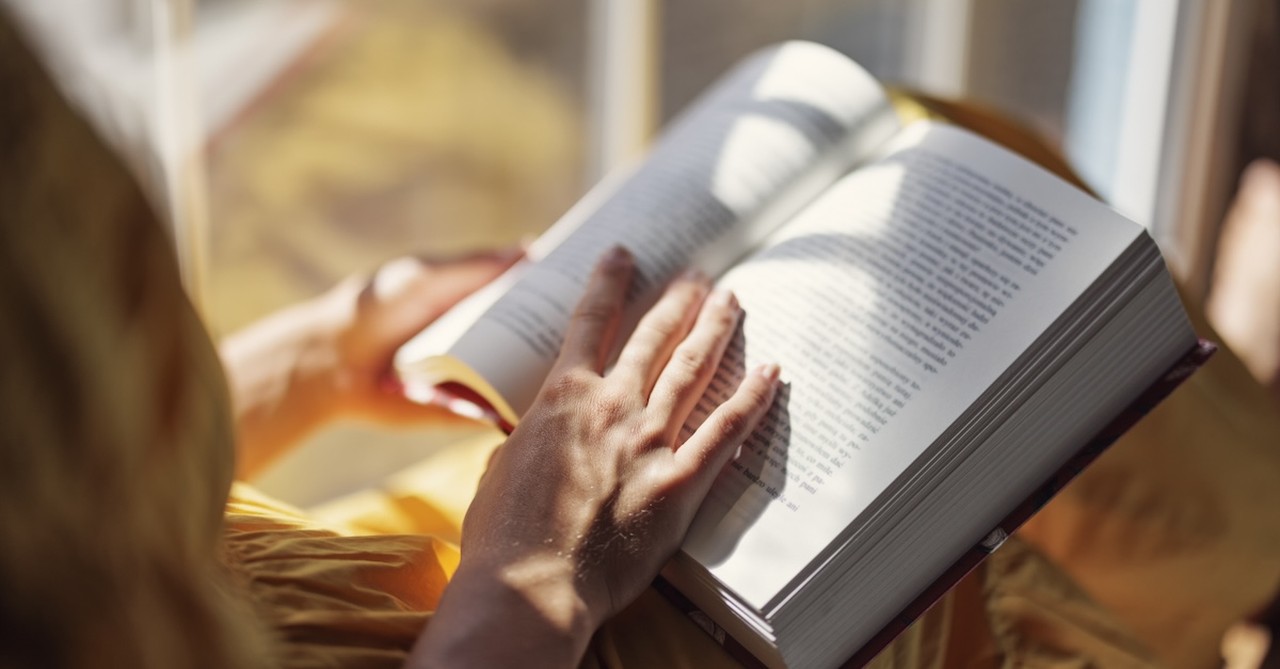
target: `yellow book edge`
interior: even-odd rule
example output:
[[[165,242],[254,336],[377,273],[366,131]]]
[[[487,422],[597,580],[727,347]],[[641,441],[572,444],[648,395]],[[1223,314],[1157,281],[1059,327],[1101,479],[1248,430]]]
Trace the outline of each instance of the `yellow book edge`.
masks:
[[[422,404],[442,406],[462,416],[491,422],[509,434],[520,419],[505,399],[491,384],[464,362],[447,355],[434,355],[407,365],[396,367],[395,374],[405,396],[412,401]]]

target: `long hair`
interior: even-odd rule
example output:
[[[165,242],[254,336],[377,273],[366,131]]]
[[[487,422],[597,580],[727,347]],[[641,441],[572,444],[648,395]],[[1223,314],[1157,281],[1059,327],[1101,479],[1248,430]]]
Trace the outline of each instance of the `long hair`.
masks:
[[[0,11],[0,667],[247,667],[265,664],[252,613],[239,604],[218,560],[222,516],[232,472],[232,434],[227,393],[212,343],[182,291],[172,247],[142,193],[119,162],[69,108]]]

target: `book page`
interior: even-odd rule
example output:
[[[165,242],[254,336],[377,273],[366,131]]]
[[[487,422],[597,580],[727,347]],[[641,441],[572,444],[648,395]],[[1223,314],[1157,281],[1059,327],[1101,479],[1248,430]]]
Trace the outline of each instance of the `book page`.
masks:
[[[622,244],[635,254],[638,269],[630,298],[632,321],[671,277],[690,264],[716,276],[843,173],[872,147],[883,145],[898,127],[880,85],[844,56],[820,45],[796,42],[765,51],[745,62],[673,124],[648,157],[629,174],[609,180],[572,210],[531,251],[531,260],[504,278],[503,285],[480,297],[449,320],[406,345],[396,359],[403,376],[417,361],[442,352],[457,358],[488,380],[519,414],[528,407],[557,354],[564,329],[595,261],[611,244]]]
[[[923,453],[1142,232],[1140,227],[1024,160],[957,128],[921,123],[908,128],[888,156],[840,181],[770,240],[761,252],[729,272],[720,283],[735,290],[746,312],[742,331],[687,431],[732,390],[743,370],[768,360],[781,363],[784,386],[767,419],[722,473],[695,521],[683,550],[746,602],[760,611],[841,533],[875,504]]]

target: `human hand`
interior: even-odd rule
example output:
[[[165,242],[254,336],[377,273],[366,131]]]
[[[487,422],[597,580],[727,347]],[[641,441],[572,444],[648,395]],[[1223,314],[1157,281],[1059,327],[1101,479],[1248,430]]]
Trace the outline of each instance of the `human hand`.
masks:
[[[678,441],[681,428],[703,394],[740,319],[740,308],[731,292],[710,292],[707,279],[689,275],[674,282],[637,327],[612,370],[604,373],[633,269],[629,254],[617,248],[597,268],[568,329],[561,354],[535,402],[507,442],[497,451],[463,523],[461,564],[419,649],[442,665],[501,662],[503,652],[552,664],[576,661],[591,633],[607,618],[635,599],[679,546],[710,485],[771,404],[779,370],[774,364],[750,372],[730,399],[716,409],[685,442]],[[500,628],[504,630],[503,643],[476,645],[478,630]]]
[[[228,373],[236,415],[239,476],[251,476],[320,425],[339,416],[359,417],[384,424],[460,420],[444,408],[410,402],[388,382],[394,351],[463,298],[491,281],[524,255],[518,250],[436,262],[405,258],[386,263],[370,277],[351,277],[320,297],[283,310],[224,339],[219,349]]]
[[[334,289],[329,297],[336,321],[335,342],[338,365],[334,382],[338,413],[358,416],[383,424],[415,422],[428,418],[453,417],[449,411],[440,417],[441,408],[408,400],[391,381],[389,374],[395,351],[464,298],[486,285],[524,256],[524,250],[517,248],[498,253],[483,254],[459,259],[426,262],[417,258],[403,258],[386,263],[370,278],[352,278]]]

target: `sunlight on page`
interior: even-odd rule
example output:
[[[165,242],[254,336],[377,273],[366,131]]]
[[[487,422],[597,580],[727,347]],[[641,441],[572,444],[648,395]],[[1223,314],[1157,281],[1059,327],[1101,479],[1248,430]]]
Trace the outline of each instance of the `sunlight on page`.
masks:
[[[851,71],[849,60],[827,56],[815,57],[814,51],[827,51],[826,47],[804,42],[789,42],[778,48],[777,65],[766,70],[757,82],[752,92],[755,99],[791,102],[814,108],[833,118],[845,117],[849,110],[866,106],[868,98],[864,85],[879,86],[870,75],[859,70]],[[848,79],[853,74],[863,80],[854,83],[861,85],[849,85]],[[845,85],[832,86],[831,82],[843,81]],[[801,67],[786,67],[794,63]]]
[[[759,208],[771,193],[773,175],[763,170],[744,170],[742,166],[758,160],[759,147],[763,141],[771,145],[794,146],[793,151],[777,154],[775,163],[787,171],[798,171],[813,160],[818,149],[790,123],[764,115],[750,115],[735,121],[723,140],[712,178],[711,193],[736,216],[747,214]]]
[[[787,174],[798,173],[815,158],[821,146],[813,140],[812,121],[799,126],[796,118],[779,115],[775,109],[805,109],[821,113],[816,118],[836,119],[845,116],[848,110],[867,104],[865,91],[857,86],[829,86],[823,84],[849,75],[847,62],[835,59],[812,59],[812,44],[790,43],[780,47],[774,62],[763,71],[750,93],[751,106],[765,109],[736,120],[723,142],[712,180],[712,193],[738,215],[746,215],[761,206],[776,186],[774,176],[778,166]],[[744,170],[743,166],[759,162],[760,146],[786,146],[800,149],[771,156],[775,166],[767,170]],[[805,68],[787,67],[794,62],[804,63]]]
[[[892,219],[892,209],[905,173],[900,165],[886,165],[867,172],[860,180],[865,189],[879,194],[851,226],[843,217],[824,229],[813,226],[789,227],[766,241],[766,251],[725,276],[721,283],[737,292],[745,312],[742,334],[726,354],[726,361],[689,428],[699,423],[716,404],[729,396],[743,372],[770,360],[782,365],[783,390],[765,421],[721,475],[684,548],[714,565],[727,558],[743,535],[771,505],[785,508],[789,515],[798,512],[830,477],[849,474],[840,471],[876,430],[877,413],[892,401],[888,391],[883,397],[855,398],[829,392],[835,387],[856,391],[861,377],[847,357],[882,357],[871,330],[847,327],[845,312],[878,313],[883,279],[861,265],[830,257],[840,237],[880,238]],[[760,547],[759,564],[768,564],[772,556],[790,568],[795,560],[790,546],[781,542]],[[843,413],[867,413],[836,424],[829,417]]]
[[[718,83],[698,104],[677,119],[645,160],[631,172],[609,179],[563,217],[530,252],[536,261],[511,272],[499,286],[472,300],[400,350],[395,361],[401,376],[428,383],[432,380],[419,363],[433,355],[446,352],[490,382],[518,414],[528,408],[557,354],[566,324],[595,261],[608,246],[619,243],[633,252],[637,266],[624,333],[667,281],[690,264],[717,276],[842,174],[867,150],[884,142],[898,128],[887,100],[872,77],[836,52],[815,44],[791,43],[756,54]]]

